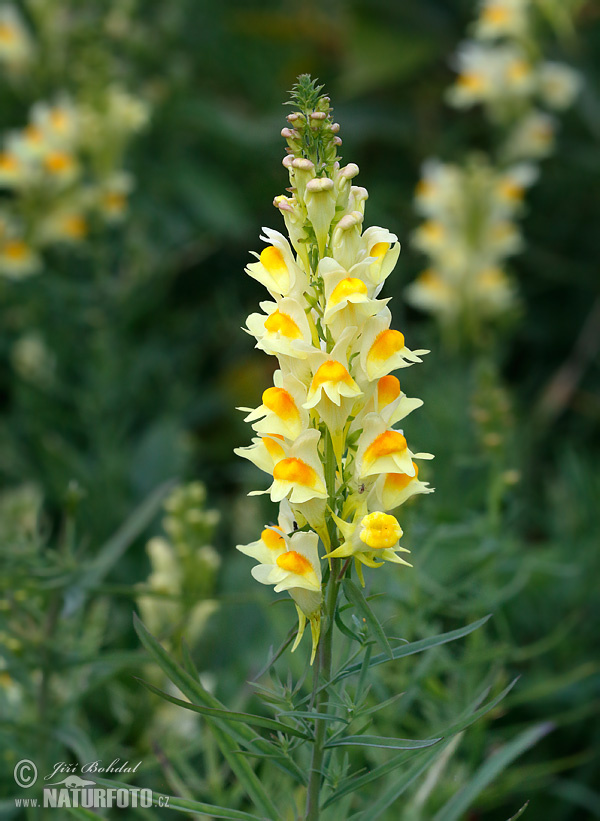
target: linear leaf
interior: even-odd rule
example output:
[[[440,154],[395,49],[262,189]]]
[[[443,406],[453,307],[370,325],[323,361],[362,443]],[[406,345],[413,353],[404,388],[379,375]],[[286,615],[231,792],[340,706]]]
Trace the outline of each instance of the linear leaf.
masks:
[[[192,811],[207,815],[212,818],[232,819],[234,821],[266,821],[265,817],[251,814],[242,811],[225,808],[196,801],[167,795],[153,790],[152,793],[154,805],[159,805],[159,799],[168,799],[168,805],[162,804],[172,810],[188,813]],[[93,779],[97,784],[112,788],[139,791],[140,788],[120,782],[98,777],[94,774]],[[97,819],[97,815],[92,816]]]
[[[288,711],[280,712],[279,715],[285,717],[298,718],[309,721],[322,720],[334,722],[340,722],[348,724],[349,722],[347,718],[341,716],[329,715],[322,713],[318,713],[315,711],[298,711],[294,710],[292,711]]]
[[[252,768],[246,759],[238,754],[239,748],[235,740],[235,728],[240,727],[247,733],[246,737],[249,742],[257,743],[257,736],[245,725],[220,719],[216,720],[210,719],[210,728],[225,759],[242,786],[264,816],[274,821],[281,816]],[[206,702],[217,701],[216,705],[210,703],[206,705],[223,710],[223,705],[209,695],[200,684],[173,660],[158,641],[151,635],[138,617],[134,615],[134,626],[142,643],[168,677],[188,698]]]
[[[487,759],[484,763],[476,772],[473,778],[441,808],[435,816],[434,821],[457,821],[469,808],[482,791],[515,759],[535,744],[553,729],[553,724],[549,722],[544,722],[524,731],[511,741],[507,743]]]
[[[376,747],[384,749],[415,750],[427,748],[439,743],[442,739],[440,738],[417,740],[413,739],[391,738],[363,735],[358,735],[354,736],[348,736],[334,739],[325,744],[326,748],[345,746],[353,746]]]
[[[405,762],[414,760],[414,755],[404,753],[394,757],[385,763],[365,774],[357,777],[352,775],[344,781],[342,785],[332,793],[324,803],[323,809],[345,795],[360,789],[389,773]],[[485,705],[469,715],[455,723],[443,731],[443,737],[448,740],[457,733],[465,729],[494,708],[510,691],[518,679],[515,679],[497,696]],[[447,744],[444,742],[444,749]]]
[[[139,682],[149,690],[167,701],[176,705],[210,718],[217,718],[227,721],[233,721],[252,726],[257,726],[277,732],[281,732],[307,740],[312,741],[312,737],[306,733],[276,720],[252,714],[231,711],[203,706],[174,697],[152,684],[136,677]]]
[[[386,655],[388,660],[393,660],[394,656],[386,635],[379,621],[368,604],[359,588],[351,579],[346,578],[342,581],[345,594],[348,599],[354,606],[358,612],[365,620],[374,637],[380,645]]]
[[[473,632],[487,622],[491,616],[490,614],[465,627],[407,644],[397,648],[392,651],[392,657],[394,660],[416,654],[437,646],[457,640],[466,636]],[[330,683],[334,683],[343,679],[360,671],[361,667],[361,663],[356,663],[337,674]],[[370,665],[372,667],[387,662],[390,658],[385,654],[380,654],[371,658]]]
[[[524,813],[527,809],[529,805],[529,799],[518,812],[509,819],[507,820],[510,821],[517,821]]]

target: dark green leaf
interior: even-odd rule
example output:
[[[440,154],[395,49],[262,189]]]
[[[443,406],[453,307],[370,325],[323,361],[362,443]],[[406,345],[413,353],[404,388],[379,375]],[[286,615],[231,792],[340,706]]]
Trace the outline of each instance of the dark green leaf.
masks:
[[[326,748],[345,746],[355,746],[376,747],[384,749],[417,750],[430,747],[440,742],[442,738],[419,740],[361,735],[349,736],[334,739],[325,744]]]

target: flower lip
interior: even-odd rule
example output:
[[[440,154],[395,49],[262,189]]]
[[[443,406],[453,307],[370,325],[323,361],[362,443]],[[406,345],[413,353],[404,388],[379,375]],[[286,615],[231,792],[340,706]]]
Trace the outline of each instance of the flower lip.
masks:
[[[264,326],[267,331],[273,334],[278,333],[290,339],[298,339],[302,338],[302,333],[296,322],[292,318],[289,314],[282,312],[277,309],[264,321]]]
[[[278,550],[285,549],[286,545],[282,530],[278,527],[266,527],[261,534],[261,540],[269,550]]]
[[[263,392],[262,399],[263,405],[283,420],[297,420],[300,414],[292,395],[285,389],[278,387],[270,387]]]
[[[327,382],[339,383],[342,382],[352,386],[353,380],[347,369],[339,362],[334,360],[327,360],[317,370],[312,380],[311,391],[315,390]]]
[[[380,408],[385,407],[398,398],[401,393],[400,382],[397,377],[390,375],[385,375],[379,379],[377,385],[378,403]]]
[[[395,490],[403,490],[414,480],[418,478],[418,465],[413,461],[413,467],[415,471],[414,477],[404,473],[389,473],[386,475],[385,484]]]
[[[365,283],[359,278],[348,276],[340,281],[333,290],[328,301],[328,307],[332,307],[345,300],[351,300],[354,296],[354,300],[366,297],[368,289]]]
[[[393,430],[387,430],[380,434],[367,448],[364,455],[364,462],[371,463],[380,458],[402,452],[407,449],[407,443],[405,437],[399,431]]]
[[[274,466],[273,473],[274,479],[313,488],[319,484],[319,479],[314,469],[304,461],[296,457],[288,457],[281,460]]]
[[[397,543],[403,532],[398,522],[394,516],[378,511],[376,511],[362,518],[360,537],[361,541],[373,549],[385,549],[390,548]]]
[[[277,557],[276,562],[279,567],[284,570],[298,575],[303,576],[314,570],[310,561],[305,556],[295,550],[290,550]]]
[[[385,361],[400,351],[405,347],[405,341],[404,336],[401,332],[392,329],[388,329],[382,331],[378,334],[369,351],[368,358],[374,360]]]
[[[259,257],[260,261],[269,273],[273,275],[281,275],[287,273],[287,267],[280,250],[276,247],[272,245],[264,248]]]

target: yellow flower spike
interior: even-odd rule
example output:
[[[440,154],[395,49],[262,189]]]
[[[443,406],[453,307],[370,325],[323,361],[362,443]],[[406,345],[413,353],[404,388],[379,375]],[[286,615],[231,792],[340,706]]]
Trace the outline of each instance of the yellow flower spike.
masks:
[[[400,524],[383,510],[376,492],[387,474],[416,473],[411,460],[429,455],[411,453],[403,433],[390,426],[420,404],[420,400],[407,398],[392,371],[420,361],[420,351],[410,351],[401,332],[393,329],[386,299],[377,298],[398,257],[401,248],[396,235],[376,225],[363,231],[367,190],[351,184],[359,169],[355,165],[339,168],[337,126],[330,120],[329,98],[321,97],[309,78],[302,76],[294,91],[300,110],[290,114],[282,133],[289,150],[283,163],[290,175],[290,196],[275,197],[274,203],[284,218],[291,244],[264,228],[266,246],[248,268],[249,274],[266,285],[274,301],[261,303],[262,314],[252,314],[247,321],[247,331],[255,337],[257,347],[277,357],[280,365],[258,408],[249,410],[246,419],[262,437],[241,454],[272,472],[273,481],[268,491],[273,501],[289,507],[294,517],[292,531],[282,532],[272,526],[264,529],[259,540],[242,549],[260,561],[251,572],[257,581],[289,592],[298,607],[298,631],[292,647],[295,651],[310,620],[312,640],[311,665],[319,642],[322,611],[321,560],[326,557],[337,574],[340,559],[355,559],[358,577],[364,586],[363,565],[376,569],[386,562],[405,563],[398,557]],[[331,618],[334,588],[328,587],[327,612]],[[325,556],[318,556],[319,537],[326,550]],[[341,541],[332,539],[334,522]]]

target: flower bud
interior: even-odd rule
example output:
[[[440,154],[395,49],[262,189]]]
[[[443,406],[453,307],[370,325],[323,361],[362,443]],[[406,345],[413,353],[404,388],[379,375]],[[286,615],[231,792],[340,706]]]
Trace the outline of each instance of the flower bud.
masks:
[[[324,256],[329,234],[330,225],[335,215],[336,203],[333,180],[324,177],[313,179],[306,185],[305,200],[308,216],[316,235],[320,257]]]

